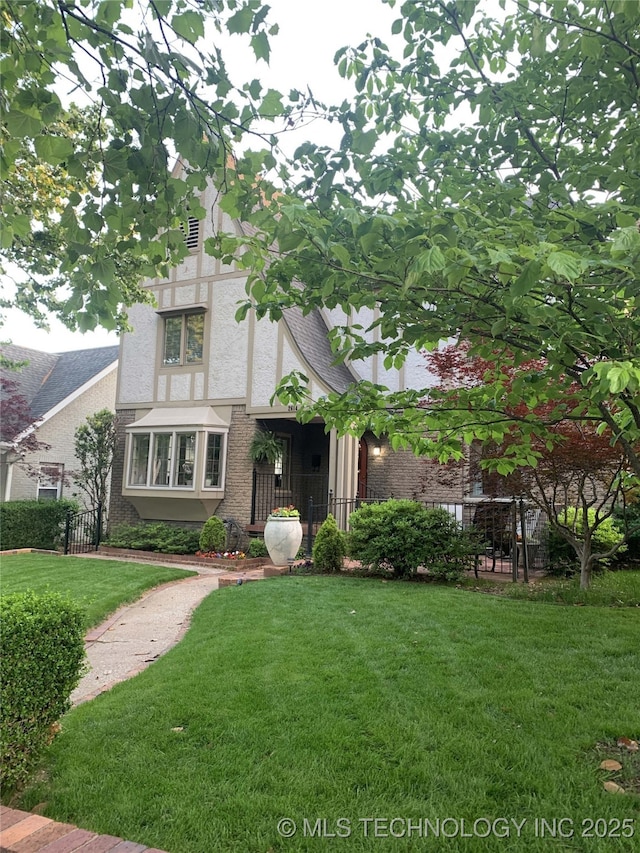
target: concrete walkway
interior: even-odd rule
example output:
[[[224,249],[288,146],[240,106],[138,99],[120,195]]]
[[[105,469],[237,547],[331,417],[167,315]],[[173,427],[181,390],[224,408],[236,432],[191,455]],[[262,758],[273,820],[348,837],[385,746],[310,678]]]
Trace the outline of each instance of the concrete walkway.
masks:
[[[95,697],[120,682],[132,677],[143,670],[180,641],[189,626],[192,613],[207,595],[222,586],[261,579],[265,576],[262,570],[229,572],[208,567],[171,563],[171,567],[197,571],[197,575],[174,581],[152,589],[132,604],[124,606],[98,627],[93,629],[86,635],[85,642],[88,663],[90,668],[71,695],[72,705],[78,705]]]
[[[104,622],[86,635],[85,642],[89,669],[71,696],[72,704],[78,705],[95,697],[118,683],[136,675],[179,642],[189,627],[192,613],[208,594],[222,586],[257,580],[265,578],[262,570],[228,572],[203,566],[168,564],[159,559],[157,564],[196,571],[197,575],[173,581],[150,590],[135,602],[121,608]],[[0,806],[0,853],[131,853],[165,853],[154,848],[112,836],[102,835],[67,824],[58,823],[40,815]]]

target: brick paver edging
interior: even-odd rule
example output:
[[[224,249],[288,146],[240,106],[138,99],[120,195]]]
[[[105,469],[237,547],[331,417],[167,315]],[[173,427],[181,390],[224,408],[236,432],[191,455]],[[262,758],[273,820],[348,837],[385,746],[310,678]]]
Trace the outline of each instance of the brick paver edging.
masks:
[[[123,558],[129,558],[136,561],[147,561],[169,563],[177,563],[187,565],[197,565],[229,571],[241,571],[259,568],[265,565],[272,565],[270,560],[264,557],[252,558],[247,558],[240,560],[233,560],[217,558],[198,557],[194,555],[177,555],[108,546],[100,545],[97,553],[106,556],[115,556]]]
[[[154,853],[167,853],[156,848],[150,848],[142,844],[127,841],[114,836],[102,835],[78,828],[70,824],[59,823],[43,816],[1,806],[0,811],[0,853],[76,853]]]

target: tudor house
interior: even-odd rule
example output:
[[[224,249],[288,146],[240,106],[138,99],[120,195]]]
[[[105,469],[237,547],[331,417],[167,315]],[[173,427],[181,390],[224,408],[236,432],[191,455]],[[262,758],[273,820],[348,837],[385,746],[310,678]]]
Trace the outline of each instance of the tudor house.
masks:
[[[330,499],[416,497],[421,493],[430,500],[460,500],[463,492],[461,481],[441,486],[435,466],[406,452],[392,452],[387,443],[372,436],[339,438],[319,421],[301,425],[290,407],[270,402],[277,382],[295,368],[309,376],[314,399],[332,390],[341,391],[364,378],[392,387],[424,387],[425,365],[418,353],[400,370],[386,370],[379,355],[357,367],[334,363],[326,332],[332,323],[343,319],[317,310],[304,317],[299,309],[289,309],[281,321],[257,320],[252,313],[240,324],[234,319],[238,304],[245,296],[246,272],[221,263],[203,252],[203,240],[220,230],[242,232],[243,224],[231,220],[216,204],[216,193],[210,188],[201,200],[209,215],[202,221],[190,220],[187,241],[189,256],[165,278],[144,282],[155,298],[155,305],[139,304],[128,312],[132,330],[121,337],[116,409],[119,427],[119,442],[113,473],[110,523],[158,520],[201,523],[213,514],[233,520],[245,530],[260,530],[270,510],[277,505],[297,505],[304,519],[310,496],[316,504],[327,504]],[[249,453],[253,438],[260,429],[274,433],[279,446],[276,461],[255,463]]]

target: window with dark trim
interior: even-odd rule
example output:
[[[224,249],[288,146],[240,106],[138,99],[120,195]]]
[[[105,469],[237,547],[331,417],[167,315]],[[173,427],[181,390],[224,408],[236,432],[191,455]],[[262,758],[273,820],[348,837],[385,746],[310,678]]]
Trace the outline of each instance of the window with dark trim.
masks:
[[[291,435],[281,434],[277,436],[277,440],[280,446],[280,452],[275,462],[274,468],[275,480],[275,488],[290,489],[291,471]]]
[[[203,312],[181,314],[166,316],[164,320],[163,355],[163,366],[182,365],[203,362],[203,354],[205,317]]]

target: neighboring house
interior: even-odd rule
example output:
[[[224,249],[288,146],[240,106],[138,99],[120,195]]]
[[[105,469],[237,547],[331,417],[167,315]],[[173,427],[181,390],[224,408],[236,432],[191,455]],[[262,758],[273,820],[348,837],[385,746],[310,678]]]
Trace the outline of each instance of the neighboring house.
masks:
[[[74,490],[69,476],[79,465],[75,452],[75,429],[86,421],[87,417],[104,408],[114,410],[117,378],[118,346],[51,354],[13,345],[3,345],[2,354],[15,363],[28,363],[18,371],[3,371],[3,375],[17,383],[17,392],[25,398],[30,409],[32,425],[25,432],[33,431],[42,449],[26,454],[17,453],[15,448],[21,436],[2,444],[0,462],[0,501],[27,499],[56,500],[63,496],[70,496]]]
[[[326,434],[323,422],[297,423],[294,409],[271,401],[277,381],[296,368],[308,376],[315,399],[332,390],[341,391],[364,377],[393,388],[425,386],[426,366],[418,353],[399,371],[385,370],[381,354],[366,361],[361,368],[334,363],[326,331],[339,317],[315,310],[305,317],[299,309],[289,309],[281,321],[257,320],[253,314],[240,324],[234,319],[238,304],[245,296],[246,272],[224,264],[203,252],[203,240],[220,230],[241,232],[247,227],[230,219],[216,204],[217,193],[209,189],[201,200],[209,215],[201,222],[191,218],[186,239],[190,254],[169,276],[144,282],[155,298],[155,306],[141,303],[128,311],[132,330],[122,335],[116,407],[119,437],[113,471],[110,523],[161,520],[201,523],[212,514],[235,521],[245,529],[259,530],[273,506],[295,504],[305,516],[309,496],[318,504],[326,504],[329,497],[352,500],[356,497],[421,497],[434,501],[461,500],[464,491],[462,471],[449,485],[440,484],[439,467],[417,459],[409,452],[392,452],[386,443],[371,436],[338,438],[334,430]],[[282,450],[276,464],[253,463],[248,452],[252,439],[260,427],[276,433]]]

